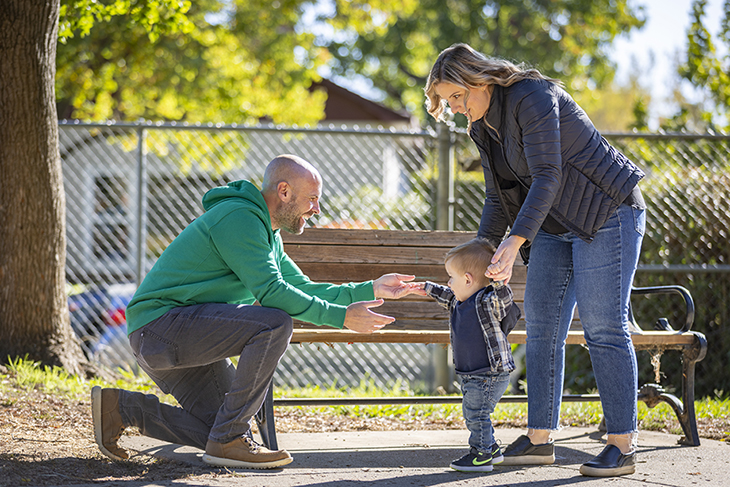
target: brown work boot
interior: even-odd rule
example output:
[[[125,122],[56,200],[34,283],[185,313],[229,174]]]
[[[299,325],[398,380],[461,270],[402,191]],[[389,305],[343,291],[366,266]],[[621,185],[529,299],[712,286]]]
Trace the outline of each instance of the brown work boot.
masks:
[[[116,389],[103,389],[98,386],[94,386],[91,392],[92,414],[95,440],[103,454],[114,460],[121,460],[128,459],[129,455],[127,451],[118,445],[118,441],[124,429],[124,425],[119,410],[119,391]]]
[[[280,450],[272,451],[265,447],[258,444],[246,435],[224,444],[208,440],[206,447],[206,452],[203,457],[203,461],[211,465],[238,468],[245,468],[266,469],[279,467],[290,463],[294,460],[286,450]]]

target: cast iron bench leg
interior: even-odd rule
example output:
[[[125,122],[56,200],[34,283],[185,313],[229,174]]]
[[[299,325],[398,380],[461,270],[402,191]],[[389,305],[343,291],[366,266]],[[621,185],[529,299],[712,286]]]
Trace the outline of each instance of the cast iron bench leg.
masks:
[[[694,404],[695,365],[705,357],[707,345],[704,335],[692,332],[696,338],[691,346],[683,350],[682,361],[683,365],[682,398],[681,402],[675,395],[664,392],[663,388],[656,384],[646,384],[639,391],[638,398],[646,403],[648,407],[652,408],[660,402],[665,402],[673,409],[685,435],[678,440],[679,444],[691,446],[700,446],[700,441],[697,428]]]
[[[276,436],[274,412],[273,407],[273,381],[269,386],[263,403],[260,409],[256,414],[255,417],[264,446],[271,450],[278,450],[278,445]]]
[[[682,426],[685,436],[678,440],[680,444],[695,446],[699,446],[700,442],[697,429],[694,402],[695,374],[695,367],[696,363],[702,360],[706,355],[707,343],[704,335],[697,333],[693,333],[696,338],[692,346],[683,351],[683,371],[682,392],[684,408],[681,414],[678,414],[678,418]]]

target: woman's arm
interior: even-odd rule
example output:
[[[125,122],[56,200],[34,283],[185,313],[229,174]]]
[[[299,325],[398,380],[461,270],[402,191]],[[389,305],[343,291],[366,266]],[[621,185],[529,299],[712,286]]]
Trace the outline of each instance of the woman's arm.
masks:
[[[553,87],[544,83],[533,83],[534,89],[521,100],[516,111],[517,121],[521,131],[523,151],[531,178],[530,188],[516,218],[510,234],[532,241],[543,223],[561,187],[562,177],[561,131],[559,101]]]

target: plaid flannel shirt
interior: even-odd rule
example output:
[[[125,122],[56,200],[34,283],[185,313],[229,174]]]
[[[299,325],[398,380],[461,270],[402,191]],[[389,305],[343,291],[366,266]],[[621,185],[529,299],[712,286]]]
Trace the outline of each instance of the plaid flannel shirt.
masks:
[[[513,293],[510,287],[499,280],[479,291],[476,297],[476,310],[483,333],[490,366],[493,373],[515,370],[515,366],[511,351],[511,347],[501,326],[502,321],[508,314],[513,304]],[[453,292],[449,287],[443,286],[427,281],[425,285],[425,291],[451,313],[454,306],[458,303]]]

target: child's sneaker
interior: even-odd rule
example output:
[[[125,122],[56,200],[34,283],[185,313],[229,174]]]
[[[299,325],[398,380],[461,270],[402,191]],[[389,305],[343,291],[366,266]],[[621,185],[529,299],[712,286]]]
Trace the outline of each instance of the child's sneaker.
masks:
[[[492,456],[491,464],[494,465],[501,464],[504,460],[502,452],[499,445],[497,443],[493,443],[489,449]]]
[[[461,458],[452,462],[449,466],[455,470],[465,472],[488,472],[493,470],[493,465],[503,462],[503,458],[500,447],[495,443],[490,447],[488,452],[482,452],[472,447],[469,452]]]

